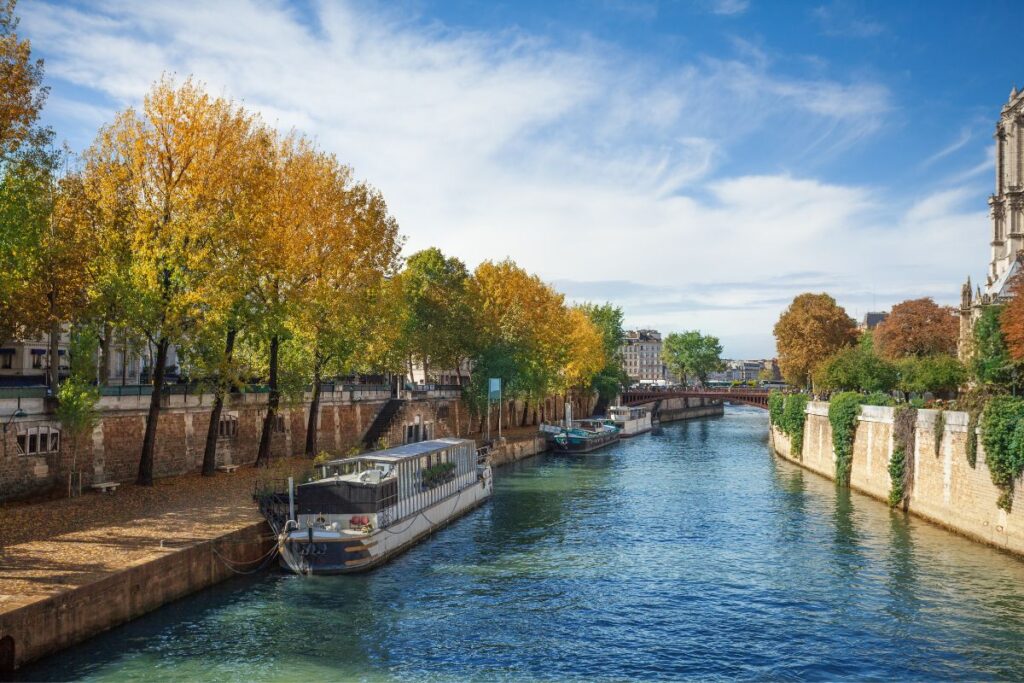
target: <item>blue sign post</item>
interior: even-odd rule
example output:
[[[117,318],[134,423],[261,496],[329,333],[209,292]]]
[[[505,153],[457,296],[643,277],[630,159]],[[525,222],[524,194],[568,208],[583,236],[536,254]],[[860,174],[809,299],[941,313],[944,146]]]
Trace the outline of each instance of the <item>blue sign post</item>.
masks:
[[[490,414],[491,403],[496,401],[499,405],[498,426],[498,438],[501,439],[501,378],[489,378],[488,395],[488,440],[489,438]]]

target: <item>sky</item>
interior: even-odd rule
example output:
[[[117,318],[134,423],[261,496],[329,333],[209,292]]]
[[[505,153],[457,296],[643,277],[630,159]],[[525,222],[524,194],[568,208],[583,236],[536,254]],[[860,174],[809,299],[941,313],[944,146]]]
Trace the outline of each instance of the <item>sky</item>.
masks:
[[[84,150],[116,111],[139,104],[148,88],[165,73],[198,78],[210,91],[240,101],[277,128],[303,130],[383,192],[407,239],[405,254],[434,245],[474,266],[486,259],[511,258],[576,301],[610,301],[623,308],[627,326],[673,331],[698,329],[721,338],[726,358],[760,358],[775,355],[772,326],[795,294],[828,291],[854,317],[923,295],[954,305],[965,277],[985,274],[990,229],[986,201],[994,186],[993,130],[1014,83],[1024,86],[1020,47],[1022,2],[893,2],[745,0],[636,0],[311,2],[208,0],[76,2],[20,0],[21,29],[45,64],[50,93],[43,118],[73,150]]]

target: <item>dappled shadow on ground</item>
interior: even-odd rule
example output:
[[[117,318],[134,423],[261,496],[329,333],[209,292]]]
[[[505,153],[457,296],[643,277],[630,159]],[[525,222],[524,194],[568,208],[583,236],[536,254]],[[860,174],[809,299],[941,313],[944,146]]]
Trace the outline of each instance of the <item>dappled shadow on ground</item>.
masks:
[[[0,508],[0,612],[103,578],[114,572],[223,535],[261,520],[250,496],[257,478],[281,478],[309,466],[305,459],[291,459],[268,469],[244,468],[235,473],[206,478],[196,475],[159,480],[154,487],[125,485],[113,494],[89,494],[78,498],[8,505]]]

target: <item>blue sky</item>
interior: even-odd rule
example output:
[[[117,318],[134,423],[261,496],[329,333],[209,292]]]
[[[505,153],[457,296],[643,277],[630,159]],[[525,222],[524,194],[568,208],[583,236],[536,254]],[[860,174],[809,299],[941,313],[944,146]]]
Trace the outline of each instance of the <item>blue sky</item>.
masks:
[[[510,256],[575,298],[610,300],[623,306],[628,324],[671,331],[698,328],[722,337],[728,357],[772,356],[771,326],[795,293],[828,290],[854,315],[921,295],[954,304],[965,276],[985,273],[989,227],[985,201],[993,186],[992,130],[1013,83],[1024,84],[1019,42],[1024,2],[792,2],[760,0],[501,2],[470,1],[362,2],[56,2],[21,0],[22,30],[45,61],[51,93],[45,116],[74,149],[84,149],[117,109],[138,104],[149,85],[164,72],[195,76],[212,90],[242,101],[280,128],[296,127],[310,134],[383,191],[408,238],[407,253],[434,244],[475,266],[482,259]]]

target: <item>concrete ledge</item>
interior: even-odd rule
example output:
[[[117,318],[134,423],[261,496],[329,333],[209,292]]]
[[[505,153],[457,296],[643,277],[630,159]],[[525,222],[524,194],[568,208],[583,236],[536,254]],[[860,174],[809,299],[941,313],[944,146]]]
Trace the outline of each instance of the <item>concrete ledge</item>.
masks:
[[[50,596],[0,614],[0,641],[8,637],[13,640],[13,661],[0,662],[0,679],[13,669],[84,640],[183,597],[230,578],[236,574],[232,567],[241,570],[253,569],[274,546],[273,535],[264,521],[248,524],[222,536],[168,552],[164,556],[134,565],[77,588]]]

